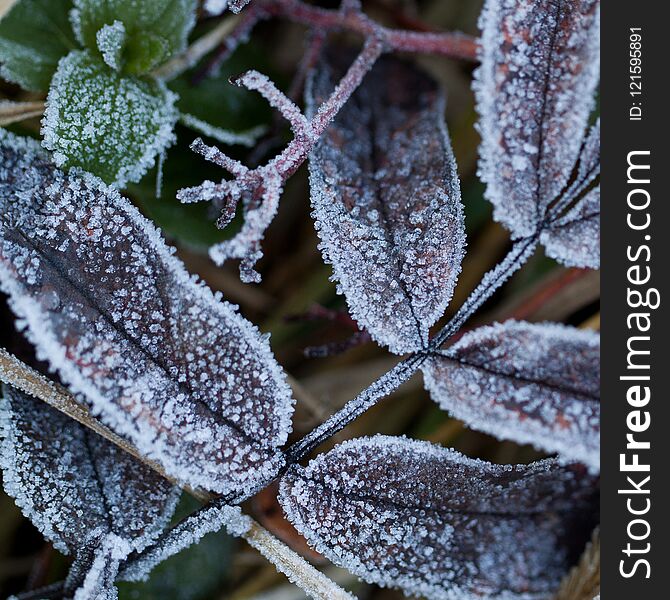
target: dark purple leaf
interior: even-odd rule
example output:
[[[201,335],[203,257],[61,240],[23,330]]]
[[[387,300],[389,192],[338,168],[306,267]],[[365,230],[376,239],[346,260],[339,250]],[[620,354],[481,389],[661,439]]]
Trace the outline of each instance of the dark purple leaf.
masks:
[[[160,533],[172,514],[180,491],[166,480],[110,442],[42,402],[5,385],[0,403],[0,460],[5,491],[14,498],[24,514],[62,552],[81,556],[87,554],[88,547],[93,546],[96,550],[90,562],[94,564],[96,560],[112,571],[111,582],[120,560],[134,550],[141,551]]]
[[[526,465],[494,465],[424,442],[392,437],[378,436],[348,441],[312,461],[307,468],[293,467],[282,480],[280,500],[288,517],[316,550],[369,582],[402,589],[407,593],[433,599],[489,598],[502,600],[545,598],[556,589],[563,575],[579,554],[590,534],[597,503],[595,481],[580,466],[562,467],[553,459]]]
[[[598,269],[600,265],[600,186],[590,191],[563,217],[553,222],[550,227],[543,231],[540,238],[545,248],[547,255],[568,266]]]
[[[277,448],[287,440],[293,404],[283,373],[273,357],[267,340],[230,305],[189,275],[156,230],[127,200],[93,176],[73,171],[67,174],[55,169],[34,143],[6,134],[0,136],[0,286],[10,297],[11,305],[42,358],[48,360],[74,392],[87,401],[106,424],[133,443],[141,452],[160,463],[168,474],[189,485],[226,494],[252,488],[258,480],[275,473],[282,460]]]
[[[487,198],[494,204],[494,216],[517,237],[532,235],[543,220],[550,204],[558,198],[568,183],[576,163],[593,103],[593,94],[599,75],[599,0],[487,0],[481,18],[481,67],[477,70],[474,86],[480,118],[479,128],[482,136],[480,173],[487,186]]]
[[[452,346],[436,354],[423,367],[426,386],[434,400],[444,409],[473,428],[506,439],[529,444],[549,452],[558,452],[562,459],[581,461],[594,471],[600,470],[600,341],[597,333],[549,323],[536,324],[508,321],[501,324],[479,328],[467,333]]]
[[[594,182],[600,173],[600,120],[598,120],[587,137],[580,155],[580,160],[577,175],[561,202],[574,204],[565,215],[553,220],[542,233],[540,239],[544,246],[548,255],[568,266],[598,268],[600,264],[600,185],[594,187],[581,196]]]
[[[333,265],[334,277],[346,298],[353,317],[375,340],[397,353],[419,350],[426,345],[429,328],[442,314],[451,297],[460,270],[465,241],[460,191],[455,162],[444,121],[444,97],[433,80],[413,66],[395,59],[383,59],[374,67],[331,125],[310,158],[311,202],[324,258]],[[330,93],[345,69],[324,61],[315,74],[308,102],[312,112]]]

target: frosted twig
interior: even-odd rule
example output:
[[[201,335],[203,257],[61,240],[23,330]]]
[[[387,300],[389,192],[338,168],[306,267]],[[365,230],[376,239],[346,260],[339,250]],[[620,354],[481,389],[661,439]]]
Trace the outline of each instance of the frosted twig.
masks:
[[[260,9],[273,16],[283,17],[288,20],[323,30],[343,30],[358,34],[367,39],[372,36],[384,37],[389,50],[423,53],[438,54],[469,60],[476,60],[477,41],[472,37],[464,34],[451,32],[437,33],[416,32],[386,28],[377,23],[352,6],[346,7],[346,10],[336,9],[325,9],[306,4],[300,0],[257,0]]]
[[[320,600],[329,600],[333,599],[352,600],[352,596],[307,562],[250,517],[242,513],[238,507],[223,505],[218,501],[204,507],[183,520],[160,538],[160,540],[136,558],[131,560],[121,569],[120,578],[124,580],[141,580],[157,565],[166,559],[200,540],[206,534],[226,527],[229,534],[241,537],[264,556],[293,583],[297,585],[311,597]]]
[[[283,94],[267,76],[254,70],[251,70],[230,81],[236,85],[256,91],[263,96],[273,108],[276,108],[287,120],[290,124],[295,136],[299,138],[310,138],[310,124],[300,110],[290,98]]]
[[[181,123],[197,131],[222,143],[230,145],[241,145],[247,147],[252,147],[256,142],[260,136],[266,132],[266,127],[262,125],[241,132],[237,132],[223,129],[212,125],[190,114],[185,113],[181,113],[179,119]]]
[[[131,444],[98,421],[90,412],[86,406],[82,404],[64,388],[48,379],[21,361],[6,350],[0,347],[0,381],[12,386],[21,391],[46,403],[100,435],[151,468],[170,481],[177,484],[171,477],[167,476],[160,464],[145,457]],[[211,500],[212,495],[205,491],[188,489],[190,494],[203,501]]]
[[[258,9],[257,5],[254,4],[237,18],[234,27],[201,69],[194,74],[191,81],[192,85],[197,85],[205,78],[218,72],[221,66],[237,48],[241,44],[248,40],[250,33],[258,22],[268,17],[266,13]]]
[[[457,332],[472,314],[478,310],[504,282],[508,280],[530,257],[537,246],[539,236],[533,236],[516,241],[504,259],[490,271],[486,273],[479,284],[474,290],[452,318],[431,340],[429,351],[436,350],[446,342],[453,334]]]
[[[290,581],[301,588],[307,595],[316,600],[355,600],[355,598],[289,548],[256,522],[252,521],[250,528],[244,535],[244,539],[270,561],[278,570],[286,575]]]
[[[243,13],[241,22],[221,46],[209,63],[195,78],[196,82],[210,74],[216,72],[220,66],[240,44],[248,38],[250,32],[257,23],[270,17],[283,18],[321,32],[334,31],[346,31],[358,34],[365,39],[375,36],[384,38],[389,50],[418,53],[437,54],[470,61],[477,61],[477,42],[474,37],[456,32],[420,32],[386,28],[366,16],[360,9],[360,3],[356,0],[352,2],[346,0],[338,9],[326,9],[306,4],[300,0],[257,0]]]
[[[256,72],[249,72],[237,80],[260,92],[289,119],[296,135],[281,153],[263,166],[250,170],[217,149],[205,146],[201,141],[194,142],[194,149],[208,159],[218,164],[235,176],[234,181],[223,181],[218,184],[207,181],[199,186],[180,190],[176,196],[183,202],[195,202],[199,200],[213,200],[224,208],[224,217],[220,224],[227,225],[231,211],[240,200],[244,200],[245,224],[242,229],[234,238],[213,246],[209,254],[217,265],[231,258],[243,259],[240,268],[241,278],[246,282],[259,282],[261,277],[252,267],[261,256],[260,243],[268,226],[275,214],[284,183],[303,163],[335,115],[360,84],[364,76],[374,64],[384,50],[383,41],[377,38],[370,38],[339,84],[310,122],[301,114],[290,99],[283,95],[268,78]]]

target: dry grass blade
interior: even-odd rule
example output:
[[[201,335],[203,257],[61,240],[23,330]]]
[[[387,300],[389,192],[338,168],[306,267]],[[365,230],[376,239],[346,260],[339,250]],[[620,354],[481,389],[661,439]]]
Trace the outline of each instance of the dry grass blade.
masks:
[[[592,540],[587,546],[580,560],[579,564],[572,569],[564,579],[558,592],[553,600],[593,600],[600,592],[600,544],[599,531],[597,528],[593,534]]]
[[[17,102],[6,100],[0,100],[0,126],[6,126],[19,121],[41,116],[44,111],[45,105],[43,101],[25,102]],[[2,18],[2,4],[0,4],[0,18]]]

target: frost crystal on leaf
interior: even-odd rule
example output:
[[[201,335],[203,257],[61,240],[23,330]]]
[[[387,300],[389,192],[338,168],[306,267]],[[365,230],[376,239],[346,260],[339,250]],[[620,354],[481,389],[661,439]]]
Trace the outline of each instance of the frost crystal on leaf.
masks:
[[[377,341],[397,353],[419,350],[426,345],[429,328],[442,314],[452,295],[461,266],[465,242],[463,216],[456,167],[444,120],[444,98],[434,82],[415,68],[396,59],[382,59],[372,70],[338,115],[310,156],[310,183],[313,212],[324,258],[333,265],[334,276],[346,298],[353,316]],[[312,112],[326,99],[344,71],[324,62],[315,74],[308,103]]]
[[[487,0],[481,16],[481,64],[473,84],[480,116],[479,129],[482,136],[480,174],[487,185],[487,198],[494,204],[494,216],[517,237],[532,235],[544,218],[547,207],[556,199],[567,184],[578,155],[593,102],[593,94],[599,75],[599,0]]]
[[[586,475],[580,467],[563,468],[553,459],[526,465],[492,465],[431,444],[402,438],[376,436],[346,442],[312,461],[305,469],[294,465],[281,482],[280,501],[289,519],[320,553],[371,583],[403,589],[407,593],[433,599],[460,600],[486,597],[501,600],[545,598],[557,588],[563,574],[583,549],[597,503],[594,478]]]
[[[119,562],[133,550],[140,551],[159,534],[171,516],[178,498],[178,490],[153,471],[108,441],[49,406],[5,385],[0,403],[0,425],[1,433],[0,456],[5,490],[37,528],[63,552],[77,555],[80,560],[89,546],[96,546],[94,565],[85,578],[98,579],[97,572],[108,571],[108,588],[113,582]],[[82,593],[77,598],[96,598]]]
[[[78,166],[97,175],[121,188],[128,182],[136,182],[154,163],[156,157],[174,141],[173,128],[179,114],[174,105],[177,96],[167,90],[162,83],[121,75],[87,52],[74,51],[60,61],[47,98],[47,106],[42,124],[43,146],[53,152],[56,165],[65,167]]]
[[[126,37],[126,29],[121,21],[116,20],[110,25],[106,25],[101,28],[96,35],[97,46],[105,63],[116,71],[120,71],[122,66],[122,53]]]
[[[600,343],[598,334],[552,323],[532,324],[513,321],[503,323],[476,329],[466,334],[452,346],[435,354],[423,367],[426,387],[440,406],[471,427],[505,439],[531,444],[548,452],[558,452],[562,460],[584,462],[593,472],[600,469]]]
[[[92,176],[72,171],[68,175],[54,168],[35,143],[0,132],[0,286],[10,297],[11,305],[43,359],[47,359],[73,391],[85,399],[108,426],[131,441],[142,453],[159,462],[171,476],[189,485],[227,494],[247,490],[276,471],[283,461],[277,449],[286,441],[293,409],[289,386],[264,337],[230,305],[188,275],[153,226],[119,193]]]

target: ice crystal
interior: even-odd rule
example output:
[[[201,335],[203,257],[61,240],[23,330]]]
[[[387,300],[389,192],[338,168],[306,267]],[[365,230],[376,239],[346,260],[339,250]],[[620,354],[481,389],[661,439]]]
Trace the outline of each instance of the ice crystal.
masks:
[[[444,120],[444,98],[434,82],[415,68],[396,59],[384,59],[376,65],[340,112],[310,156],[310,183],[313,212],[324,258],[333,265],[334,278],[345,295],[353,317],[377,341],[397,353],[418,350],[426,345],[429,328],[442,314],[452,295],[461,266],[465,242],[462,207],[456,167]],[[343,71],[331,64],[321,65],[310,88],[309,106],[312,112],[328,97]]]
[[[434,400],[443,408],[473,428],[502,438],[530,444],[550,452],[558,452],[563,460],[583,461],[592,471],[600,470],[600,343],[598,334],[552,323],[533,324],[511,321],[507,322],[479,328],[467,333],[452,346],[436,354],[423,368],[426,386]]]
[[[155,229],[125,198],[93,176],[72,171],[66,174],[53,167],[34,143],[0,132],[0,285],[42,358],[48,360],[74,392],[84,398],[107,425],[136,445],[143,454],[158,461],[170,475],[182,482],[225,494],[246,490],[275,472],[283,460],[276,449],[286,441],[293,409],[290,390],[265,338],[231,306],[187,273]]]
[[[562,576],[583,547],[597,501],[593,479],[577,467],[563,468],[553,459],[526,465],[492,465],[425,442],[382,436],[348,441],[312,461],[306,468],[293,466],[281,482],[280,501],[287,516],[313,547],[335,563],[371,582],[382,586],[399,587],[407,593],[432,599],[459,600],[484,597],[501,600],[545,598],[555,590]]]
[[[174,106],[176,98],[163,84],[120,75],[87,52],[74,51],[60,61],[50,87],[42,129],[44,147],[54,152],[54,160],[58,166],[78,166],[97,174],[108,182],[122,187],[128,182],[137,182],[154,163],[157,156],[174,141],[173,128],[179,114]]]
[[[482,137],[480,175],[487,185],[486,197],[494,204],[494,216],[518,238],[533,234],[545,215],[546,209],[558,196],[567,183],[577,159],[593,102],[593,92],[598,81],[599,65],[599,0],[487,0],[481,16],[481,67],[477,70],[474,85],[480,117],[479,128]]]
[[[113,583],[119,562],[133,550],[142,550],[160,533],[172,514],[178,497],[178,490],[153,471],[108,441],[53,408],[21,392],[5,386],[0,404],[0,423],[1,427],[0,462],[6,492],[14,498],[24,514],[62,552],[77,555],[80,562],[88,547],[96,547],[95,558],[91,557],[92,566],[85,563],[86,578],[92,586],[103,571],[107,573],[105,590]],[[98,598],[80,589],[75,598]]]

